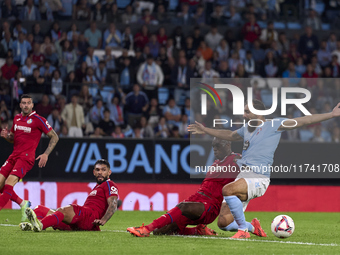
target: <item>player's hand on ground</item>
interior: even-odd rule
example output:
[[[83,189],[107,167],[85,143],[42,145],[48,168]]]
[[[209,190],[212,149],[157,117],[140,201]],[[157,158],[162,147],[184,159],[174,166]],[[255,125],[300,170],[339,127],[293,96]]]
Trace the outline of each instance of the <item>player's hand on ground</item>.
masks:
[[[46,163],[48,159],[48,155],[46,154],[42,154],[40,155],[35,159],[38,160],[39,160],[38,166],[41,168],[46,166]]]
[[[97,220],[94,220],[93,224],[96,225],[104,226],[106,222],[106,221],[99,219],[95,219]]]
[[[340,115],[340,110],[339,106],[340,108],[340,104],[339,102],[333,110],[332,113],[333,118],[334,117],[339,117]]]
[[[188,131],[193,133],[194,134],[203,134],[205,133],[204,130],[205,127],[200,123],[196,121],[195,120],[195,124],[190,124],[188,127]]]
[[[5,138],[5,140],[8,136],[8,128],[6,125],[6,128],[2,129],[1,132],[1,137]]]

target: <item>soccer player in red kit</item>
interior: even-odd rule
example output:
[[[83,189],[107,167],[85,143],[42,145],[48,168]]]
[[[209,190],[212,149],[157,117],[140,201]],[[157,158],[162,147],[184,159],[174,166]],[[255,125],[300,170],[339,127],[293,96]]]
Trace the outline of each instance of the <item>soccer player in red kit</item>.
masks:
[[[217,171],[209,171],[206,176],[197,192],[157,219],[147,226],[135,227],[128,228],[127,231],[136,236],[141,237],[147,237],[153,231],[154,234],[169,234],[176,233],[182,235],[216,235],[216,232],[205,226],[211,223],[216,219],[220,212],[221,206],[223,200],[222,189],[225,185],[233,181],[239,172],[239,166],[233,161],[241,156],[231,152],[231,142],[224,140],[214,138],[212,145],[216,159],[211,168],[219,166],[229,170],[225,172],[216,170]],[[193,228],[187,228],[186,225],[198,225]]]
[[[26,208],[30,206],[29,201],[25,201],[18,197],[13,188],[16,183],[25,176],[27,172],[31,170],[35,162],[35,151],[39,143],[42,133],[45,133],[50,139],[49,145],[43,154],[39,155],[36,160],[39,160],[38,167],[45,167],[49,155],[56,145],[59,139],[58,136],[45,119],[32,110],[34,105],[31,96],[25,94],[21,96],[20,103],[20,107],[22,112],[14,117],[13,124],[10,132],[6,129],[1,130],[1,137],[14,144],[13,152],[5,162],[0,169],[0,191],[3,195],[0,195],[0,211],[10,199],[19,204],[24,212]],[[25,220],[25,214],[21,220]]]
[[[70,205],[60,208],[55,211],[49,209],[49,208],[39,205],[34,211],[30,208],[25,209],[27,216],[31,223],[22,223],[19,225],[21,229],[25,231],[32,230],[39,232],[49,227],[53,227],[54,229],[65,230],[77,230],[98,231],[100,230],[99,225],[104,226],[106,222],[110,219],[115,212],[117,208],[118,189],[115,183],[108,178],[111,174],[110,165],[107,160],[101,159],[95,163],[93,173],[96,179],[97,184],[93,189],[87,198],[83,206],[75,204]]]

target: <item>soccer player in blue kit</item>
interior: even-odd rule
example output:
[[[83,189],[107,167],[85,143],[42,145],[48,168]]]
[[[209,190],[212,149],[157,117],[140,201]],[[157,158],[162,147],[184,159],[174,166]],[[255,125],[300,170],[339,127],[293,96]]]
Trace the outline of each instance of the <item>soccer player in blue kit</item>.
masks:
[[[188,130],[194,134],[208,134],[215,137],[231,141],[235,141],[244,140],[242,158],[237,161],[241,171],[234,182],[228,184],[223,187],[222,191],[224,199],[230,210],[232,217],[225,215],[220,215],[222,222],[224,217],[225,231],[239,230],[232,238],[250,238],[249,227],[245,219],[244,211],[251,199],[262,196],[266,191],[270,182],[270,166],[272,165],[274,154],[280,140],[281,132],[298,128],[327,120],[336,117],[340,117],[340,102],[330,113],[318,114],[309,115],[292,119],[280,118],[275,118],[272,120],[266,120],[264,116],[256,115],[251,112],[246,104],[244,110],[245,125],[236,131],[208,128],[197,122],[188,126]],[[258,100],[253,100],[253,105],[256,110],[265,110],[264,104]],[[223,210],[227,214],[229,210]],[[219,224],[220,228],[224,227]]]

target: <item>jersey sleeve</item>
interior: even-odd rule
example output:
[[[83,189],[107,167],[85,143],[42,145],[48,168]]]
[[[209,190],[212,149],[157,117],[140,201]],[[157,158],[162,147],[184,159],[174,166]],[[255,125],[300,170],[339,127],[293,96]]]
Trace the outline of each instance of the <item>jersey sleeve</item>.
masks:
[[[242,126],[242,127],[237,130],[236,129],[237,134],[239,134],[243,139],[244,137],[244,126]]]
[[[285,120],[287,120],[287,118],[274,118],[272,121],[272,126],[274,131],[277,132],[282,132],[286,130],[282,130],[278,131],[278,128],[283,124],[281,123]]]
[[[44,133],[46,134],[50,132],[52,129],[52,128],[49,124],[47,120],[43,117],[37,115],[33,115],[38,119],[38,126],[39,130],[40,130]]]
[[[104,185],[104,193],[106,198],[108,198],[112,196],[117,196],[118,198],[118,189],[115,184],[114,182],[108,180],[107,182],[106,180],[106,184],[108,185]]]

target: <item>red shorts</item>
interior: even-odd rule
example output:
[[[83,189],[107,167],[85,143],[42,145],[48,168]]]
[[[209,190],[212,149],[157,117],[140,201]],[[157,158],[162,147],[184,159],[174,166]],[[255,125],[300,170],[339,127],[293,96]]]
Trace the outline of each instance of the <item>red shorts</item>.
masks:
[[[0,174],[1,174],[6,178],[10,175],[14,175],[20,178],[21,180],[26,174],[26,173],[32,169],[34,165],[34,158],[33,160],[29,160],[22,156],[13,156],[11,155],[6,161],[0,169]]]
[[[72,204],[75,214],[76,214],[73,219],[71,224],[69,224],[72,230],[77,230],[96,231],[100,231],[100,230],[99,226],[93,224],[94,220],[99,218],[96,212],[92,209],[88,207],[81,206],[74,204]]]
[[[181,217],[183,218],[179,221],[181,222],[176,222],[179,229],[182,230],[188,225],[209,224],[213,222],[218,216],[220,212],[221,206],[221,204],[216,201],[196,192],[196,193],[185,200],[182,202],[196,202],[203,203],[205,207],[205,211],[204,211],[199,219],[195,220],[191,220],[186,217]]]

